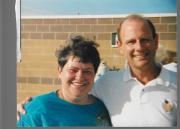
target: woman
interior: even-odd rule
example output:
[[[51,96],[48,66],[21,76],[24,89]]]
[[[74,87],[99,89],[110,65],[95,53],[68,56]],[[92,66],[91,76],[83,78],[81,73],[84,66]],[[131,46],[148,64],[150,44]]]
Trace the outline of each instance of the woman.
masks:
[[[58,66],[58,75],[61,80],[61,87],[59,90],[55,91],[45,94],[34,97],[32,101],[26,104],[25,107],[27,113],[25,115],[21,115],[21,119],[17,123],[17,127],[37,127],[60,126],[110,126],[110,121],[108,113],[103,103],[98,99],[93,96],[88,94],[88,93],[92,88],[94,80],[95,74],[97,71],[100,61],[99,53],[97,51],[95,42],[86,40],[81,36],[76,36],[70,40],[68,45],[61,50],[57,52],[59,68]]]

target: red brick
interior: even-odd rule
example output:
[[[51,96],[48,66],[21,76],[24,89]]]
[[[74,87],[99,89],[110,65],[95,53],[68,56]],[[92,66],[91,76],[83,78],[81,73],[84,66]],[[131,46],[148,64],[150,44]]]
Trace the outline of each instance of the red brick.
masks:
[[[63,32],[63,25],[50,25],[50,32]]]
[[[160,40],[176,40],[176,33],[160,33]]]
[[[97,18],[86,18],[88,19],[83,19],[84,22],[82,23],[87,24],[97,24]]]
[[[76,32],[76,25],[64,25],[63,27],[63,31],[66,32]]]
[[[46,24],[56,24],[57,23],[57,19],[43,19],[43,23]]]
[[[69,24],[70,23],[70,19],[57,19],[57,24]]]
[[[155,24],[155,29],[156,27],[157,32],[167,32],[167,24]]]
[[[52,85],[53,83],[53,79],[51,78],[41,78],[41,83],[44,84]]]
[[[55,39],[55,34],[53,33],[43,33],[43,39]]]
[[[113,22],[112,18],[102,18],[100,19],[99,17],[98,22],[98,24],[112,24]]]
[[[83,23],[83,19],[71,19],[70,22],[70,24],[82,24]]]
[[[77,32],[90,32],[90,25],[77,25]]]
[[[168,27],[168,32],[176,32],[176,24],[169,24]]]
[[[20,83],[26,83],[27,82],[27,78],[25,77],[17,77],[17,82]]]
[[[29,39],[30,37],[30,33],[21,33],[21,39]]]
[[[21,24],[42,24],[43,22],[43,20],[41,19],[22,19],[21,22]]]
[[[36,25],[24,25],[23,27],[23,31],[26,32],[36,32]]]
[[[110,34],[108,33],[98,33],[97,36],[98,34],[97,38],[98,36],[98,40],[110,40],[111,38]]]
[[[30,35],[30,39],[42,39],[42,33],[31,33]]]
[[[108,25],[104,26],[104,31],[107,32],[116,32],[117,30],[117,26],[115,25]]]
[[[161,23],[176,23],[176,17],[161,17]]]
[[[89,39],[94,40],[98,39],[97,38],[97,37],[96,33],[84,33],[84,36]]]
[[[113,18],[113,24],[119,25],[120,23],[123,19],[124,18]]]
[[[54,85],[60,85],[61,84],[61,80],[58,78],[54,78]]]
[[[68,33],[56,33],[56,39],[61,40],[67,40],[68,36]]]
[[[105,29],[104,25],[92,25],[91,28],[91,32],[104,32],[104,27]]]
[[[28,77],[27,80],[28,78],[28,83],[36,84],[40,83],[40,78],[38,77]]]
[[[156,23],[160,23],[160,18],[158,17],[146,17],[149,19],[155,24]]]
[[[37,32],[49,32],[49,25],[37,25]]]

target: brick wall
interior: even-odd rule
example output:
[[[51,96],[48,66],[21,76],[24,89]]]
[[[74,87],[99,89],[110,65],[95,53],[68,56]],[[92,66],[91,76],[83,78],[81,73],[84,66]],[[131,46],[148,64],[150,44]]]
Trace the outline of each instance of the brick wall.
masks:
[[[47,92],[51,90],[54,90],[60,87],[60,82],[57,77],[57,61],[55,55],[55,51],[59,45],[63,45],[70,34],[74,33],[83,35],[87,37],[96,41],[100,46],[98,49],[101,55],[102,60],[106,61],[110,68],[122,68],[124,65],[124,57],[120,56],[117,48],[111,47],[111,36],[112,32],[116,32],[117,27],[122,18],[81,18],[77,19],[21,19],[21,45],[22,59],[20,63],[17,63],[17,100],[18,102],[25,98],[25,97]],[[160,47],[157,56],[157,60],[164,60],[168,62],[172,61],[172,57],[176,56],[176,17],[172,16],[173,17],[149,17],[154,22],[156,28],[159,35]]]

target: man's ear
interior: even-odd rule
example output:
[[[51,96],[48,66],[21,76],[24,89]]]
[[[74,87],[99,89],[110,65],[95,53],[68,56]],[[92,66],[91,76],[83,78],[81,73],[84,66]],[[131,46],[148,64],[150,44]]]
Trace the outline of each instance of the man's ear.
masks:
[[[116,44],[119,49],[122,45],[121,41],[117,40],[116,43]]]
[[[154,40],[156,44],[156,51],[159,47],[159,37],[157,33]]]
[[[116,43],[118,48],[119,48],[119,51],[121,55],[125,55],[122,53],[124,53],[123,51],[123,47],[122,42],[118,40]]]

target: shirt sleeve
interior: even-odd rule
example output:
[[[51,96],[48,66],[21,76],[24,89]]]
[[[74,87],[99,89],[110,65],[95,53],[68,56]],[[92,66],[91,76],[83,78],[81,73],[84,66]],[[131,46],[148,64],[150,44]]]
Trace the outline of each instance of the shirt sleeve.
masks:
[[[32,100],[32,101],[28,103],[24,106],[27,113],[25,114],[21,114],[20,120],[17,123],[17,127],[33,127],[42,126],[42,115],[41,115],[43,111],[42,104],[43,103],[41,103],[37,100]]]

